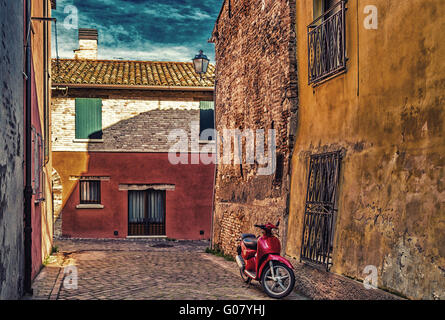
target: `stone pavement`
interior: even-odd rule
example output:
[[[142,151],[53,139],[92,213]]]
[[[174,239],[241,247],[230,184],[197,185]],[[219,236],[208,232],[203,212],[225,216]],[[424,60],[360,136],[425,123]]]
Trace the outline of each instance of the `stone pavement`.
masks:
[[[46,264],[33,283],[34,294],[33,299],[81,300],[85,299],[114,300],[176,300],[180,299],[189,300],[220,300],[253,300],[270,299],[262,290],[259,282],[253,282],[250,286],[241,281],[236,263],[205,253],[205,248],[209,246],[209,241],[128,240],[90,240],[60,239],[55,241],[55,246],[58,246],[59,252],[50,257]],[[77,271],[77,289],[73,288],[74,283],[69,281],[76,275],[68,273],[73,269],[74,265]],[[285,299],[292,300],[300,300],[306,298],[294,292]]]

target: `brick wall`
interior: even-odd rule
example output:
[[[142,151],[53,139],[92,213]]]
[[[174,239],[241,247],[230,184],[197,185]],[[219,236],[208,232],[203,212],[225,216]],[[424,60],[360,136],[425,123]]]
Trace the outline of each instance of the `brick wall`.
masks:
[[[168,141],[168,134],[173,129],[183,129],[190,135],[190,124],[194,121],[199,122],[199,101],[184,101],[129,99],[102,99],[102,111],[103,143],[93,143],[75,142],[75,98],[53,98],[52,105],[52,127],[53,151],[103,151],[162,152],[168,152],[171,145]]]
[[[295,27],[295,1],[249,0],[231,2],[230,10],[226,0],[213,32],[213,40],[215,44],[217,69],[216,74],[216,96],[215,107],[217,128],[220,133],[223,129],[276,129],[277,158],[283,165],[277,171],[281,177],[276,175],[262,176],[258,175],[258,164],[224,165],[219,163],[216,182],[214,224],[214,244],[219,245],[227,254],[234,254],[237,244],[236,239],[240,232],[258,232],[252,225],[256,223],[276,222],[281,217],[281,223],[279,232],[282,240],[286,238],[287,207],[289,188],[289,161],[291,156],[298,109]]]

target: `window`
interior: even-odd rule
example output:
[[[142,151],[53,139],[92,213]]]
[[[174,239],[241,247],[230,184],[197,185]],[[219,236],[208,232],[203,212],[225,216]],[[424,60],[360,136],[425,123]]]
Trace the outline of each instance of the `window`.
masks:
[[[331,9],[335,7],[340,0],[314,0],[313,11],[313,16],[314,20],[320,17]],[[338,9],[336,9],[332,11],[338,11]]]
[[[75,103],[75,139],[102,139],[102,99],[80,98],[76,98]]]
[[[202,134],[204,130],[209,129],[215,129],[214,126],[214,102],[212,101],[201,101],[200,104],[200,135]],[[215,136],[209,136],[209,134],[205,133],[203,137],[204,139],[202,140],[215,140]]]
[[[100,181],[98,180],[81,180],[80,183],[80,204],[100,204],[101,202]]]
[[[307,182],[306,201],[303,222],[302,243],[301,248],[300,259],[306,262],[324,266],[328,271],[332,264],[332,258],[333,242],[338,209],[337,204],[339,178],[342,155],[341,151],[328,153],[311,155],[309,166],[309,174]]]
[[[308,76],[309,84],[316,84],[342,72],[346,71],[346,45],[345,36],[346,32],[345,15],[346,9],[344,0],[314,0],[313,14],[315,19],[308,27]]]

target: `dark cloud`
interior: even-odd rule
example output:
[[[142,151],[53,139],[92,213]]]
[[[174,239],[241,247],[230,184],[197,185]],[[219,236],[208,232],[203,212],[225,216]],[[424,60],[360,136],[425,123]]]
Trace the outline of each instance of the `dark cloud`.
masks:
[[[69,29],[70,16],[74,6],[78,12],[78,27],[83,28],[97,28],[99,32],[99,58],[106,59],[122,58],[127,59],[189,61],[199,49],[203,49],[213,61],[214,57],[214,46],[206,41],[210,36],[223,0],[72,0],[58,0],[57,9],[52,14],[57,18],[59,53],[59,57],[72,58],[73,50],[78,48],[77,29]]]

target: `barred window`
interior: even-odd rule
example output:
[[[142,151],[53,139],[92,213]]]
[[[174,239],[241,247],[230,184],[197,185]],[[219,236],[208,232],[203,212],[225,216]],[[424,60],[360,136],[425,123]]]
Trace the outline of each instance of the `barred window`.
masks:
[[[100,204],[101,202],[100,181],[96,180],[86,180],[82,181],[81,179],[80,184],[80,204]]]
[[[307,27],[308,39],[308,82],[315,85],[330,78],[340,74],[346,72],[346,25],[345,21],[346,7],[346,0],[314,0],[314,16],[315,20]]]

